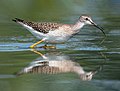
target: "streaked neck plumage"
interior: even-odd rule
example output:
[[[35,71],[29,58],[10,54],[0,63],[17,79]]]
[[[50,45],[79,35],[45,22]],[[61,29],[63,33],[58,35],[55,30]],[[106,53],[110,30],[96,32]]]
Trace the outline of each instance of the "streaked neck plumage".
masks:
[[[85,72],[81,66],[74,66],[73,71],[79,75],[86,73]]]
[[[79,32],[79,30],[86,24],[82,22],[80,22],[79,20],[72,26],[72,30],[75,32]]]

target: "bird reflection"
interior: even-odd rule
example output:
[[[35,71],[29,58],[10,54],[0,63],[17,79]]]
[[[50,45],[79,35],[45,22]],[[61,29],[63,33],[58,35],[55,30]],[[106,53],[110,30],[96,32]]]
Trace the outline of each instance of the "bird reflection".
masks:
[[[42,56],[38,58],[32,62],[26,67],[22,69],[22,70],[17,73],[17,75],[20,75],[28,73],[36,73],[51,74],[66,73],[70,72],[78,74],[81,80],[91,80],[94,74],[95,75],[100,69],[100,68],[94,71],[87,72],[83,70],[83,66],[82,68],[79,63],[75,62],[74,62],[71,60],[70,59],[68,56],[61,54],[63,53],[58,52],[54,52],[48,53],[44,55],[41,53],[35,50],[31,50],[34,52]]]

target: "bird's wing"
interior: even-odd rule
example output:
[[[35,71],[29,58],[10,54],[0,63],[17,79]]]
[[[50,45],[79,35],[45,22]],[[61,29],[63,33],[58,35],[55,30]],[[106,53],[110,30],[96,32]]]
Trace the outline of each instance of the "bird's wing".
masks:
[[[57,67],[52,66],[54,67],[51,66],[37,66],[33,68],[32,68],[30,72],[28,73],[41,73],[52,74],[61,73],[59,72],[63,73],[58,69],[60,68]]]
[[[16,18],[14,19],[13,20],[13,21],[18,22],[20,22],[28,26],[33,28],[34,30],[45,34],[49,32],[50,31],[55,31],[53,30],[60,28],[58,27],[62,26],[62,24],[49,22],[28,22],[24,20]]]

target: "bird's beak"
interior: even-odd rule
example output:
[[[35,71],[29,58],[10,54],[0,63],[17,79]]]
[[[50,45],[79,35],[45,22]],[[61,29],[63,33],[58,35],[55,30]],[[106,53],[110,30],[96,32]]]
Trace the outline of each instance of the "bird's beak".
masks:
[[[92,25],[101,30],[101,31],[104,35],[106,38],[106,35],[103,28],[99,26],[95,23],[91,21],[90,21]]]

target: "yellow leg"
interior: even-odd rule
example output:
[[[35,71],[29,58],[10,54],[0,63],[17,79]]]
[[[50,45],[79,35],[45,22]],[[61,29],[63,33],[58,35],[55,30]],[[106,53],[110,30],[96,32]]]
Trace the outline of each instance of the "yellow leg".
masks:
[[[32,51],[37,54],[38,54],[44,58],[45,59],[47,59],[47,57],[40,52],[36,51],[38,50],[33,49],[30,51]]]
[[[56,49],[56,47],[54,46],[49,46],[46,45],[42,46],[42,48],[47,49]]]
[[[30,46],[30,48],[33,48],[37,45],[44,41],[43,39],[39,41]]]
[[[43,54],[39,52],[34,49],[30,50],[33,51],[35,53],[40,55],[41,56],[45,56]]]

